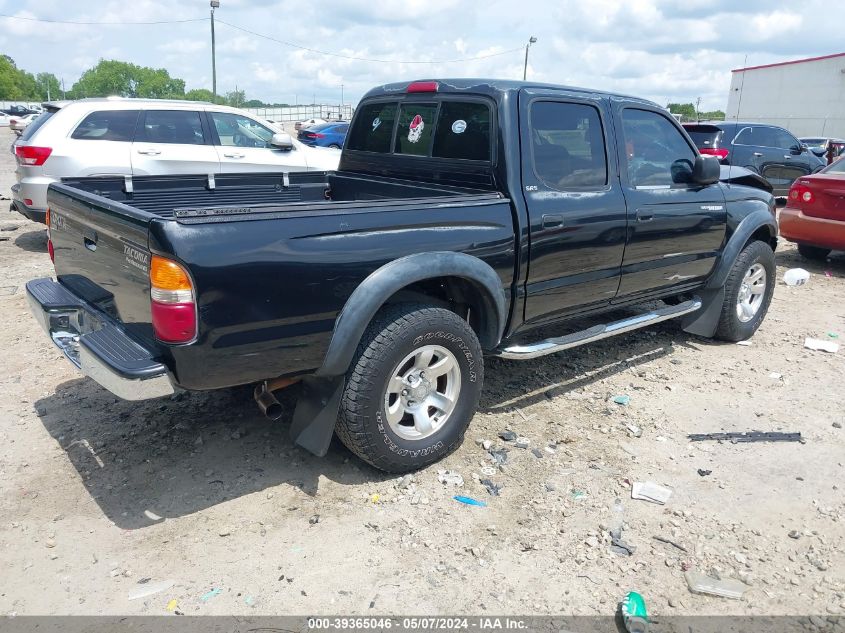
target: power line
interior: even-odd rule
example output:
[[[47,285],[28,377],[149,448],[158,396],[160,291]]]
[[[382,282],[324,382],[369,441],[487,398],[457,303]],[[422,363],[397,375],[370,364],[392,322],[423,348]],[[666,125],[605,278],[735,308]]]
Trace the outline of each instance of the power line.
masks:
[[[357,61],[380,63],[430,65],[465,62],[487,59],[513,53],[522,50],[522,47],[515,48],[495,53],[473,57],[429,61],[419,60],[398,60],[361,57],[317,49],[301,45],[288,41],[275,38],[222,20],[217,17],[216,21],[236,30],[270,41],[293,48],[327,56]],[[204,17],[176,20],[142,21],[133,22],[107,21],[81,21],[59,20],[12,15],[0,13],[0,18],[52,24],[81,25],[95,25],[99,26],[108,25],[120,26],[177,24],[208,21],[209,17]]]
[[[57,24],[80,25],[115,25],[119,26],[134,25],[152,25],[173,24],[206,21],[210,18],[205,17],[188,19],[176,20],[144,21],[131,22],[109,21],[77,21],[59,20],[21,16],[5,14],[0,14],[0,18],[3,18],[35,22]]]
[[[474,57],[455,59],[431,61],[411,60],[397,60],[368,58],[348,55],[316,49],[296,44],[288,41],[282,40],[247,29],[222,20],[218,17],[215,21],[235,29],[252,35],[261,38],[294,48],[323,55],[358,61],[381,63],[422,64],[439,64],[463,62],[479,60],[500,56],[523,50],[520,47],[496,53]]]

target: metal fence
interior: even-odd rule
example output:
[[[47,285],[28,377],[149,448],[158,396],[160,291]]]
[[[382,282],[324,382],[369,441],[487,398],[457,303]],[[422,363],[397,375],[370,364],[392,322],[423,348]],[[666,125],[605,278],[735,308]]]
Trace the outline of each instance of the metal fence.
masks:
[[[301,121],[313,118],[320,118],[328,121],[341,120],[350,120],[354,111],[354,106],[347,104],[342,106],[338,105],[316,104],[318,105],[303,105],[272,108],[273,107],[257,108],[243,108],[247,111],[259,117],[275,122],[292,122]]]

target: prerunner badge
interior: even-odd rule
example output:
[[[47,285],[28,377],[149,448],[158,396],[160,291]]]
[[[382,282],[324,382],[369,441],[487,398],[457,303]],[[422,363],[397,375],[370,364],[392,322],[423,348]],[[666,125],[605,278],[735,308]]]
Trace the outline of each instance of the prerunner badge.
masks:
[[[422,117],[417,113],[412,120],[409,126],[408,141],[412,143],[416,143],[420,140],[424,127],[424,123]]]

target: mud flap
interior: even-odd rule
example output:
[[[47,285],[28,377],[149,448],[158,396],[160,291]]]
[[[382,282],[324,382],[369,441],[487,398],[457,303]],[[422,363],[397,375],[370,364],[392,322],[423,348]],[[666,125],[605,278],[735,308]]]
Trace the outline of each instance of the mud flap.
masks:
[[[317,377],[309,376],[302,379],[302,393],[297,404],[290,429],[290,437],[297,444],[318,457],[324,457],[329,447],[336,424],[339,407],[345,384],[345,377]]]
[[[696,292],[702,301],[702,307],[698,310],[685,316],[682,320],[681,326],[684,331],[693,334],[706,337],[714,337],[720,318],[725,295],[725,286],[712,289],[705,289]]]

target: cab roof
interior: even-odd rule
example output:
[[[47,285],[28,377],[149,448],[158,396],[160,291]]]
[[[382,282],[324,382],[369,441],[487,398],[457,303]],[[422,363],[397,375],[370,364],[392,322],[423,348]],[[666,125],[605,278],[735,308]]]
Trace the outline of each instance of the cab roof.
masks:
[[[416,83],[436,82],[438,86],[437,93],[467,93],[482,94],[496,98],[508,93],[513,93],[523,89],[558,90],[562,92],[575,93],[600,97],[621,98],[657,107],[662,107],[652,101],[628,95],[570,86],[538,82],[501,79],[477,78],[430,78],[386,84],[373,88],[364,95],[364,99],[374,97],[401,94],[405,94],[409,86]]]

